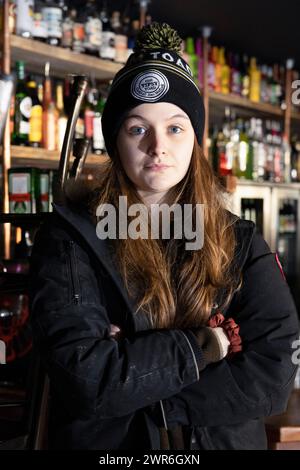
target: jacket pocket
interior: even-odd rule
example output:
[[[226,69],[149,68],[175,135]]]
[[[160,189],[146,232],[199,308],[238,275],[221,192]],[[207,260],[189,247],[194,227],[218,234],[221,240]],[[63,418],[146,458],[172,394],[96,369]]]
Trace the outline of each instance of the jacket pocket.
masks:
[[[71,287],[71,302],[75,304],[79,304],[81,299],[80,290],[80,286],[78,270],[78,266],[76,254],[76,249],[74,241],[71,240],[67,242],[67,250],[68,268]]]

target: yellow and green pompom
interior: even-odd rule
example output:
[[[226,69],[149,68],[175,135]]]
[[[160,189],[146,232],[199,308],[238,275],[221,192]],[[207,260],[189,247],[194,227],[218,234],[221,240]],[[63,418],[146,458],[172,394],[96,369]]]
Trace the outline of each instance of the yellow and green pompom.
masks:
[[[181,49],[182,40],[178,34],[177,31],[172,28],[166,23],[160,23],[154,22],[149,25],[143,27],[137,36],[134,52],[138,52],[142,50],[161,49],[167,49],[179,53]]]

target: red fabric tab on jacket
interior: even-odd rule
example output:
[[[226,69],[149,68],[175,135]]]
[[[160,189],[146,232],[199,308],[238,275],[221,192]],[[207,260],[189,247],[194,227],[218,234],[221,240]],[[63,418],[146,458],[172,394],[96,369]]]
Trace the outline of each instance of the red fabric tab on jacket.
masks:
[[[275,253],[275,259],[278,266],[282,275],[283,278],[286,282],[286,277],[284,273],[283,268],[280,261],[277,253]]]

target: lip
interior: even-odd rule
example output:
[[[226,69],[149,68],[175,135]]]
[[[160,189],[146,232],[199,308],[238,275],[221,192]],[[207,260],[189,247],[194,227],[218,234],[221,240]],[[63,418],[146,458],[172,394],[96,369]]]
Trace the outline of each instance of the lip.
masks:
[[[157,171],[166,170],[164,169],[170,168],[170,166],[165,164],[149,164],[151,165],[147,165],[144,167],[148,170]]]

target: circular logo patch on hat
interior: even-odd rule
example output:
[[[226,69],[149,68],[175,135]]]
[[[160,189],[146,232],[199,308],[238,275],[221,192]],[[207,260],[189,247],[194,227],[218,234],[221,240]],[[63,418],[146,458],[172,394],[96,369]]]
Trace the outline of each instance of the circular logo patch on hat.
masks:
[[[169,88],[169,82],[167,78],[164,74],[159,71],[155,70],[148,70],[147,72],[143,72],[136,76],[131,85],[131,93],[135,98],[143,101],[152,102],[158,101],[162,97],[168,92]]]

